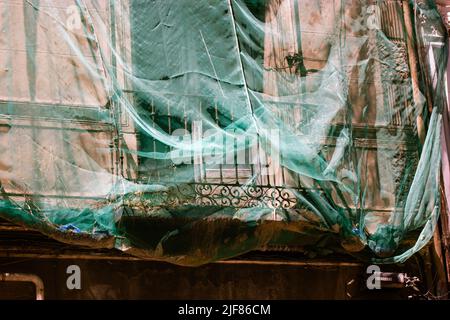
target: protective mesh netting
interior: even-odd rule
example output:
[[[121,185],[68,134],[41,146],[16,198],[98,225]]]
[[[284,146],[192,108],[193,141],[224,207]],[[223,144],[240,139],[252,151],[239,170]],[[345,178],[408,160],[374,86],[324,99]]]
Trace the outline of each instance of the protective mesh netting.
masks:
[[[0,2],[0,145],[1,217],[31,227],[62,241],[102,248],[116,248],[138,256],[188,265],[196,265],[267,247],[288,246],[320,254],[343,250],[380,262],[402,262],[422,248],[432,237],[440,209],[439,187],[442,111],[446,103],[444,76],[447,62],[447,34],[434,1],[272,0],[10,0]]]

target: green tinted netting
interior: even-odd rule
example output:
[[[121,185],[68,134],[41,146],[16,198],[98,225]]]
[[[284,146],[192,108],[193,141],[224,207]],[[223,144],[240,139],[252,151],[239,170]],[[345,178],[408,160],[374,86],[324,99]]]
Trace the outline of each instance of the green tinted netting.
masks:
[[[442,111],[445,104],[444,75],[447,62],[447,33],[434,1],[313,0],[0,0],[0,146],[1,216],[65,242],[100,248],[116,248],[134,255],[186,265],[197,265],[259,249],[289,247],[315,254],[344,251],[383,263],[403,262],[430,241],[440,212],[439,184]]]

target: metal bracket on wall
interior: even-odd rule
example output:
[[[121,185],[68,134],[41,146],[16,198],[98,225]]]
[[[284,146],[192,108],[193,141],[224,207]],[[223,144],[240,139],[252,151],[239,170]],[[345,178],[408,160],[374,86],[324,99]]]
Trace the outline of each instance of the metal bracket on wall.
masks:
[[[44,284],[42,280],[39,276],[32,274],[9,273],[8,273],[4,273],[0,274],[0,282],[25,282],[32,283],[35,285],[36,295],[36,300],[44,300]]]

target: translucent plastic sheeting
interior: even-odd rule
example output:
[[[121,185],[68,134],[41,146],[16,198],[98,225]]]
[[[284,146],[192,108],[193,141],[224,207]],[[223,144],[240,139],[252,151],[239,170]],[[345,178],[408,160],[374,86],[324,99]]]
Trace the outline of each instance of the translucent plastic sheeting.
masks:
[[[447,60],[447,33],[433,1],[271,0],[58,0],[0,0],[0,146],[1,216],[66,242],[104,248],[116,248],[141,257],[188,265],[196,265],[241,254],[251,250],[282,247],[297,248],[313,255],[344,251],[381,263],[403,262],[420,249],[431,239],[440,211],[439,189],[442,115],[445,106],[444,77]]]

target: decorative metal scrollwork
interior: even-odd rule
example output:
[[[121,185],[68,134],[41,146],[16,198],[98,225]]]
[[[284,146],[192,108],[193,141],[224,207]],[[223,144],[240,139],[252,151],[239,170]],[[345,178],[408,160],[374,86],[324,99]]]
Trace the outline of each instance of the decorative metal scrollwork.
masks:
[[[242,208],[249,207],[260,207],[281,208],[286,209],[295,207],[298,202],[293,192],[286,188],[282,187],[260,186],[231,185],[223,184],[192,183],[173,187],[170,192],[172,195],[169,199],[184,199],[184,204],[193,204],[203,206],[234,207]],[[179,201],[170,201],[172,205],[181,204]]]

